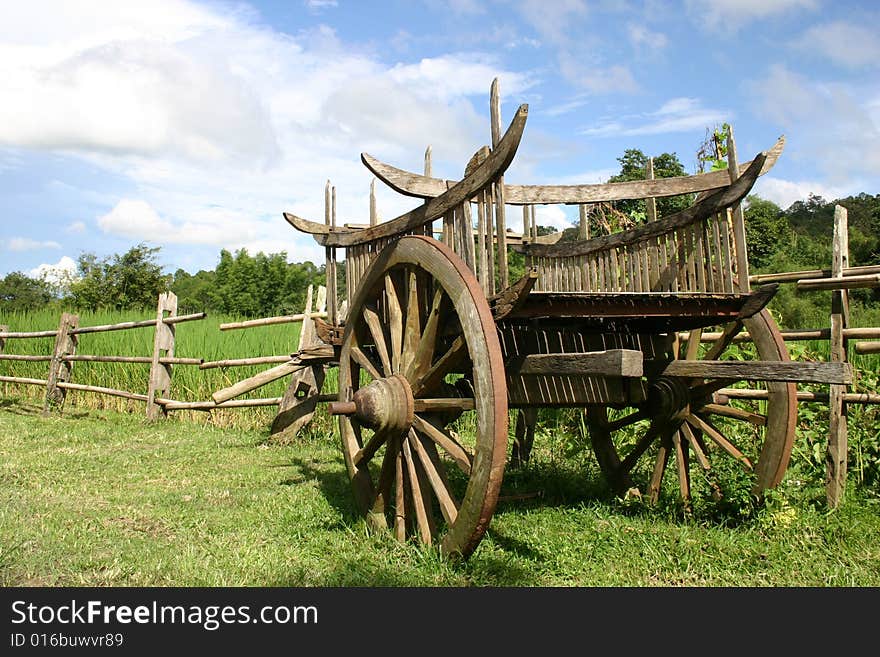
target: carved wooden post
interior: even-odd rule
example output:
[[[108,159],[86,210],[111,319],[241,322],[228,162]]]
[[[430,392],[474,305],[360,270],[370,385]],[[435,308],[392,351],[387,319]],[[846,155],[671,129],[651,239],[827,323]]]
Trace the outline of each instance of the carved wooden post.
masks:
[[[159,359],[165,357],[170,358],[174,356],[175,336],[174,324],[166,324],[163,320],[167,311],[169,316],[175,316],[177,312],[177,296],[172,292],[167,292],[159,295],[157,307],[157,317],[154,335],[154,344],[147,397],[146,414],[149,419],[154,420],[158,418],[160,413],[167,414],[164,407],[154,402],[157,397],[169,397],[172,369],[171,363],[161,363]]]
[[[843,499],[847,470],[848,444],[846,406],[845,398],[846,386],[831,383],[829,393],[829,436],[826,454],[826,496],[828,505],[833,508],[837,507]],[[847,341],[845,334],[849,317],[848,293],[846,289],[832,290],[832,303],[830,319],[830,342],[832,362],[847,362]],[[834,230],[832,250],[832,278],[842,278],[844,269],[849,266],[848,259],[848,229],[847,212],[844,207],[836,205],[834,216]]]
[[[336,251],[335,247],[326,247],[325,252],[325,265],[328,313],[328,322],[333,325],[337,324],[337,312],[338,308],[337,301],[336,268]],[[336,219],[335,216],[335,188],[331,188],[331,184],[328,179],[325,186],[325,224],[335,230]]]
[[[291,380],[279,406],[279,411],[273,421],[270,433],[274,436],[283,434],[292,439],[301,428],[308,424],[314,415],[325,377],[325,366],[321,364],[303,368],[293,373]],[[310,315],[312,307],[312,287],[309,286],[297,350],[298,352],[316,343],[316,335],[313,320]],[[326,304],[326,288],[319,286],[314,312],[324,312]]]
[[[495,199],[494,208],[496,224],[497,244],[500,284],[502,291],[509,286],[509,277],[507,257],[506,225],[504,189],[504,179],[502,175],[494,184],[494,195]],[[500,97],[498,77],[491,83],[490,98],[490,115],[492,147],[496,148],[501,136]]]
[[[737,285],[739,293],[746,293],[750,291],[748,258],[744,218],[741,201],[733,209],[733,233],[736,252]],[[733,183],[739,176],[739,171],[732,125],[728,125],[727,153],[729,178]]]
[[[57,386],[58,382],[70,382],[72,375],[72,362],[64,359],[67,356],[76,354],[77,337],[69,332],[78,327],[79,316],[69,313],[62,313],[56,338],[47,379],[47,388],[43,411],[43,416],[48,416],[54,408],[62,409],[66,394],[66,390]]]

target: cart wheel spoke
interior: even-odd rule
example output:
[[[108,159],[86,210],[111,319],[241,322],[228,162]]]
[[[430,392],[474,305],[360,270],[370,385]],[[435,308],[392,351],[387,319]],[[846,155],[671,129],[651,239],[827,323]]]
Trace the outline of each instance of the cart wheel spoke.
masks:
[[[441,447],[449,455],[464,474],[469,475],[472,467],[473,457],[456,439],[445,430],[438,427],[429,421],[424,419],[416,414],[413,421],[414,428],[420,433]]]
[[[446,522],[450,524],[454,523],[458,513],[458,509],[453,497],[441,475],[415,431],[411,430],[408,436],[411,447],[418,458],[439,504],[441,512]]]
[[[636,423],[649,417],[649,414],[647,410],[640,409],[624,417],[607,423],[607,430],[613,432],[624,428]]]
[[[356,452],[352,458],[353,464],[358,467],[363,463],[368,462],[388,439],[391,435],[386,431],[375,431],[370,439]]]
[[[388,311],[389,330],[391,339],[391,360],[393,373],[399,373],[403,339],[403,316],[401,306],[396,288],[394,282],[390,273],[386,273],[384,277],[385,293],[386,304]]]
[[[405,465],[407,469],[411,498],[413,502],[419,536],[423,544],[430,545],[432,542],[432,534],[428,518],[428,511],[425,498],[422,491],[419,474],[410,448],[409,441],[403,440],[403,450],[402,448]]]
[[[744,326],[743,321],[737,320],[724,326],[721,336],[714,342],[705,355],[704,360],[717,360],[724,352],[736,336],[740,333]]]
[[[375,498],[372,505],[369,521],[371,525],[377,528],[387,528],[386,514],[389,510],[391,499],[391,489],[394,482],[396,456],[399,452],[398,440],[392,440],[385,452],[379,477],[376,488]]]
[[[767,416],[762,414],[754,413],[741,409],[735,407],[711,403],[707,403],[699,407],[696,412],[700,415],[709,414],[718,415],[747,422],[753,425],[762,427],[767,425]]]
[[[687,422],[707,436],[720,447],[731,456],[741,462],[747,470],[752,470],[753,466],[749,459],[729,440],[715,427],[704,420],[697,415],[690,414],[685,417]]]
[[[432,390],[444,380],[447,375],[460,365],[467,355],[467,344],[463,337],[459,336],[452,343],[445,353],[425,372],[414,381],[411,381],[414,395],[419,397],[423,392]]]
[[[698,357],[703,329],[701,328],[697,328],[690,331],[687,343],[685,359],[690,360],[696,360]]]
[[[686,501],[690,500],[690,483],[689,466],[688,443],[682,439],[681,432],[677,431],[672,434],[672,442],[675,452],[680,491],[682,499]]]
[[[406,523],[407,519],[405,498],[406,496],[405,490],[406,486],[404,469],[401,450],[395,450],[394,462],[395,464],[395,508],[394,521],[393,525],[395,538],[400,542],[404,542],[406,538]]]
[[[658,502],[663,477],[669,458],[672,445],[670,435],[666,433],[661,440],[659,446],[654,467],[648,488],[648,496],[649,502],[654,503]]]
[[[431,308],[423,331],[410,364],[404,374],[409,381],[413,382],[429,369],[431,364],[436,345],[440,311],[444,296],[443,288],[438,288],[435,292]]]
[[[363,310],[363,315],[371,334],[382,365],[382,370],[385,376],[391,376],[393,373],[391,361],[388,352],[385,335],[378,314],[370,308],[366,307]]]
[[[411,268],[408,274],[408,283],[407,304],[403,340],[401,363],[401,372],[407,372],[415,356],[421,334],[421,324],[419,308],[419,299],[418,278],[415,270]]]
[[[376,366],[357,345],[353,345],[350,352],[353,360],[365,370],[366,370],[373,379],[378,379],[383,378]]]

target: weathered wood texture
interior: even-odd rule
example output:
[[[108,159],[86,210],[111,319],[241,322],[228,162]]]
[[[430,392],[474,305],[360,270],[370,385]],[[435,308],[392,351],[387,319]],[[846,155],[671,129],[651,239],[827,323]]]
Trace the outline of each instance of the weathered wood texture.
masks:
[[[829,437],[826,450],[826,497],[828,505],[835,509],[843,500],[847,473],[848,443],[848,432],[845,396],[847,391],[845,385],[831,385],[829,389]],[[849,314],[847,288],[832,290],[830,325],[830,352],[831,362],[844,364],[847,359],[847,340],[844,334]],[[836,205],[834,216],[834,229],[832,245],[832,279],[841,279],[843,270],[848,267],[848,227],[847,212],[844,207]],[[801,289],[801,283],[810,281],[799,281],[798,286]]]
[[[166,318],[171,318],[177,315],[177,296],[172,292],[166,292],[159,295],[157,306],[157,317],[155,321],[154,346],[146,399],[146,414],[148,419],[154,420],[164,413],[164,409],[159,405],[155,403],[155,398],[168,396],[170,392],[172,369],[172,363],[160,361],[164,358],[174,358],[175,334],[174,323],[165,322]]]
[[[77,327],[79,319],[77,315],[69,313],[62,313],[56,336],[47,382],[46,395],[43,410],[43,415],[49,415],[54,408],[62,409],[65,398],[65,389],[57,384],[69,382],[72,375],[72,363],[68,360],[64,360],[65,356],[75,354],[77,345],[77,337],[73,332]]]
[[[477,193],[487,188],[504,172],[511,162],[522,137],[528,111],[527,105],[521,105],[506,133],[490,156],[473,170],[471,174],[436,198],[429,199],[422,205],[396,218],[369,228],[356,230],[340,229],[308,221],[284,212],[285,219],[300,231],[311,233],[318,242],[327,247],[352,246],[382,238],[398,236],[412,232],[440,218],[449,211],[474,197]]]
[[[771,273],[751,275],[749,278],[750,282],[755,283],[784,282],[795,282],[801,280],[821,278],[828,278],[832,276],[832,269],[815,269],[813,270],[805,270],[794,272]],[[880,265],[865,265],[867,266],[845,267],[842,271],[842,277],[872,274],[880,274]]]
[[[728,171],[715,171],[709,173],[687,176],[615,183],[572,185],[504,185],[505,202],[510,205],[561,204],[576,204],[675,196],[718,189],[730,184]],[[427,177],[400,169],[384,163],[364,153],[361,158],[366,167],[390,187],[403,194],[426,199],[436,197],[458,182]],[[785,137],[781,137],[768,152],[760,172],[761,176],[771,169],[781,154],[785,143]],[[740,176],[753,162],[747,162],[737,167]]]
[[[623,377],[640,377],[643,373],[643,356],[641,351],[620,349],[616,350],[559,354],[530,354],[519,360],[511,360],[506,363],[506,368],[509,373],[517,373],[523,375],[569,375]]]
[[[852,382],[852,370],[849,363],[839,362],[828,363],[756,361],[673,360],[662,369],[662,374],[668,376],[760,381],[788,381],[806,383],[829,383],[843,386]]]
[[[320,312],[306,313],[292,315],[278,316],[237,322],[225,323],[221,324],[218,328],[222,331],[255,327],[288,323],[297,323],[302,322],[307,318],[311,319],[316,318],[327,318],[327,313],[324,311]]]
[[[828,278],[824,278],[802,279],[797,281],[797,289],[802,291],[817,290],[842,290],[860,288],[873,288],[880,287],[880,274],[869,274],[846,276],[842,276],[838,273]]]
[[[326,363],[318,363],[293,372],[291,379],[279,406],[278,412],[272,423],[270,431],[273,436],[283,435],[288,438],[292,438],[312,420],[318,403],[322,397],[321,393],[326,375]],[[310,319],[302,324],[297,347],[297,353],[320,344],[315,329],[314,321]],[[308,287],[304,314],[309,314],[313,308],[319,312],[324,310],[326,303],[326,290],[323,286],[319,287],[313,300],[312,286]]]
[[[161,320],[157,319],[118,323],[114,324],[84,327],[80,327],[72,331],[73,335],[121,330],[144,327],[155,326],[160,323],[170,326],[178,323],[203,319],[208,315],[202,312],[187,315],[163,317]]]
[[[542,274],[536,287],[540,291],[663,292],[735,292],[739,264],[742,259],[737,253],[746,247],[737,243],[728,209],[739,203],[751,189],[761,170],[767,154],[760,154],[736,181],[680,212],[635,228],[586,240],[549,245],[525,244],[511,247],[525,253]]]

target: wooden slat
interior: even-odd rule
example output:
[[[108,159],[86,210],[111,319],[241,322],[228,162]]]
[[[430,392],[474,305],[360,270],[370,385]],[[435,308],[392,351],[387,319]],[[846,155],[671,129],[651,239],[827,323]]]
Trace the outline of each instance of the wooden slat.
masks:
[[[852,382],[852,367],[847,363],[824,363],[773,361],[749,361],[673,360],[667,364],[663,370],[663,375],[670,376],[762,381],[781,381],[847,384]]]
[[[505,185],[505,199],[508,204],[527,206],[533,204],[578,204],[674,196],[717,189],[730,183],[728,171],[714,171],[698,175],[598,184],[572,185]],[[427,177],[402,170],[382,162],[365,153],[361,155],[362,161],[378,178],[397,191],[405,195],[426,198],[436,197],[444,192],[449,181]],[[766,158],[760,171],[761,176],[772,168],[784,148],[785,139],[781,137],[772,148],[765,152]],[[740,176],[753,162],[747,162],[739,166]]]

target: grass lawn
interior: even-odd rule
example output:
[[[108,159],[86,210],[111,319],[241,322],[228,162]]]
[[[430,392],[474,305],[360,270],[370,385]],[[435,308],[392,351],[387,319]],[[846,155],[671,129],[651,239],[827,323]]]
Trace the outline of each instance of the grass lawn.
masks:
[[[369,534],[357,513],[335,438],[325,421],[292,444],[275,444],[265,431],[224,428],[174,418],[150,424],[142,416],[73,407],[62,416],[43,418],[34,402],[0,397],[0,586],[637,586],[880,586],[880,496],[851,489],[844,505],[833,513],[825,507],[823,491],[788,477],[762,508],[697,507],[687,515],[671,495],[657,507],[611,497],[588,453],[562,456],[552,443],[538,449],[529,468],[506,473],[502,494],[538,493],[530,498],[500,503],[485,539],[467,563],[444,561],[434,550],[395,543],[390,536]]]

